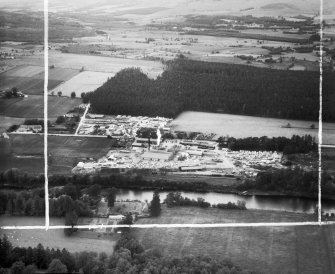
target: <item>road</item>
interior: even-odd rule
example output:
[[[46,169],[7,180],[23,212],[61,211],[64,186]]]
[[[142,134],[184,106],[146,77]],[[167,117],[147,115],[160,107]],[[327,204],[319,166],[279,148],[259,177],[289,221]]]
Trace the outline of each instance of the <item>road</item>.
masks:
[[[89,109],[90,105],[90,103],[88,103],[86,107],[85,111],[82,117],[81,118],[81,119],[75,133],[75,135],[78,135],[78,132],[84,121],[87,113]]]

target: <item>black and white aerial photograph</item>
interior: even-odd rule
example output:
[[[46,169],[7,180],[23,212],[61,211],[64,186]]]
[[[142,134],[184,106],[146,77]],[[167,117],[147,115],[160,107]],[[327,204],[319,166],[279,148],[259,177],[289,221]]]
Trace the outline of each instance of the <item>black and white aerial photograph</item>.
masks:
[[[335,274],[335,0],[34,0],[0,0],[0,274],[67,273],[100,274],[259,274]]]

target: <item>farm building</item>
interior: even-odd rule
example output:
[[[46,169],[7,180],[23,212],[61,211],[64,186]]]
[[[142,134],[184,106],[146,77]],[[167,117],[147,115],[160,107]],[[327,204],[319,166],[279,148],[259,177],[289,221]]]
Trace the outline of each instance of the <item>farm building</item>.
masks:
[[[202,156],[203,155],[203,151],[199,150],[187,150],[187,153],[192,156]]]
[[[41,125],[21,125],[16,131],[16,132],[23,133],[29,133],[27,132],[37,133],[42,132],[42,128],[43,129]]]
[[[183,166],[179,167],[180,171],[186,171],[184,172],[191,171],[201,171],[206,169],[206,167],[204,166]]]

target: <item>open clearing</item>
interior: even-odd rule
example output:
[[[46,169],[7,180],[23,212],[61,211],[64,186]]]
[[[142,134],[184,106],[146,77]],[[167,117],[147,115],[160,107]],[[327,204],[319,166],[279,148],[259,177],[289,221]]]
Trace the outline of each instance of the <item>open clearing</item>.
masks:
[[[65,248],[71,252],[91,251],[94,252],[105,252],[108,254],[112,253],[117,239],[117,235],[106,237],[98,237],[98,233],[86,231],[79,231],[69,238],[64,235],[63,229],[52,229],[47,231],[43,229],[38,230],[34,230],[0,230],[0,235],[6,234],[14,246],[30,247],[28,246],[36,247],[40,242],[44,247],[64,249]],[[45,219],[42,217],[10,217],[0,216],[0,226],[7,225],[44,225]],[[64,225],[63,219],[59,218],[50,218],[50,225]]]
[[[318,140],[318,122],[294,120],[269,118],[258,117],[237,115],[215,113],[211,113],[187,111],[178,116],[171,124],[175,130],[186,131],[191,131],[207,133],[213,133],[217,134],[216,137],[229,135],[229,136],[237,138],[254,137],[263,137],[261,136],[275,137],[282,136],[290,138],[294,135],[310,135],[314,137]],[[323,134],[322,136],[324,144],[335,144],[335,123],[323,123]],[[292,128],[284,128],[281,126],[286,126],[289,122]],[[314,124],[316,128],[311,130],[310,126]]]
[[[264,273],[334,273],[335,269],[335,231],[334,226],[319,227],[315,226],[302,226],[300,227],[273,227],[219,228],[163,228],[135,229],[134,234],[146,248],[156,248],[166,255],[172,256],[197,255],[204,255],[213,256],[219,259],[228,258],[243,268]],[[150,219],[140,219],[137,223],[200,223],[231,222],[255,222],[301,221],[305,221],[312,217],[304,214],[286,213],[281,212],[248,210],[243,212],[230,210],[206,209],[178,207],[170,209],[163,209],[161,217]]]
[[[19,91],[29,95],[42,95],[44,87],[44,67],[40,66],[25,65],[21,65],[14,68],[5,72],[0,74],[0,89],[4,90],[14,88],[12,87],[17,87]],[[54,68],[49,70],[48,79],[48,88],[49,90],[70,79],[74,76],[79,73],[79,70],[68,69],[64,68]]]
[[[52,136],[48,136],[48,153],[49,157],[48,161],[50,174],[70,174],[73,167],[80,161],[87,158],[92,158],[96,159],[106,155],[110,147],[111,139],[103,138],[89,138],[73,136],[74,137]],[[0,153],[0,172],[13,167],[16,167],[27,173],[34,174],[39,174],[44,172],[44,160],[43,156],[44,142],[42,135],[32,134],[28,134],[24,135],[20,134],[10,134],[10,141],[3,150],[8,153]],[[5,142],[2,138],[1,142]]]
[[[23,118],[43,118],[44,114],[44,97],[41,95],[30,95],[29,97],[25,98],[0,99],[0,115],[12,117]],[[55,118],[66,113],[81,104],[81,99],[71,99],[67,97],[48,96],[48,118]]]
[[[75,92],[77,97],[80,97],[82,92],[89,92],[93,91],[99,87],[106,82],[109,77],[113,77],[115,74],[100,72],[84,71],[62,84],[51,90],[51,88],[49,94],[56,94],[60,91],[62,92],[62,96],[71,96],[71,92]]]

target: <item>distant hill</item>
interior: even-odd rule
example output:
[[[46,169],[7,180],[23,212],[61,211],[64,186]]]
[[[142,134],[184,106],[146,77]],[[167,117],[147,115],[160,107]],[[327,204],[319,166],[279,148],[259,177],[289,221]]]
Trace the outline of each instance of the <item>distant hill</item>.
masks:
[[[296,5],[285,3],[274,3],[272,4],[268,4],[261,7],[262,9],[267,10],[281,10],[285,9],[296,10],[301,10]]]
[[[163,19],[190,14],[240,14],[242,15],[249,14],[257,16],[292,16],[301,14],[316,15],[319,11],[321,3],[317,0],[221,0],[129,0],[125,1],[113,0],[74,0],[70,1],[64,0],[52,0],[49,5],[50,12],[85,12],[90,11],[90,15],[103,15],[108,14],[134,20],[137,19],[139,23],[146,23],[148,20],[161,18]],[[43,10],[43,1],[13,0],[2,0],[0,3],[0,9],[12,9]],[[325,13],[335,13],[335,1],[331,0],[324,0]]]

